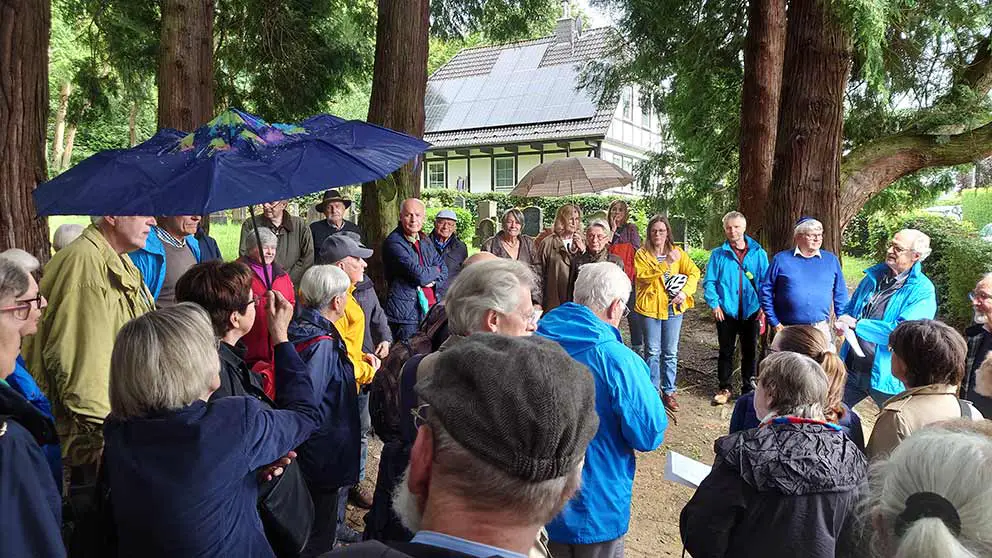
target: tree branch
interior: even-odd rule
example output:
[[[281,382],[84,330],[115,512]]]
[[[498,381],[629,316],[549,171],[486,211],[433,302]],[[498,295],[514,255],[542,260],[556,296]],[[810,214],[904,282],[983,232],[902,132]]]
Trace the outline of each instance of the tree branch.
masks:
[[[992,121],[978,128],[958,134],[944,136],[916,133],[897,134],[879,139],[856,148],[843,158],[841,165],[841,191],[840,195],[841,223],[845,226],[869,198],[900,178],[926,168],[962,164],[983,159],[992,155]]]

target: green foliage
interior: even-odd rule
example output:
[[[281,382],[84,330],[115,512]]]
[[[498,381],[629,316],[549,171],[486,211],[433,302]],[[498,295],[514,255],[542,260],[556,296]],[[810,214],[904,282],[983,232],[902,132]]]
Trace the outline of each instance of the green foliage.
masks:
[[[553,30],[556,19],[561,15],[561,8],[556,0],[431,0],[431,35],[444,39],[463,38],[478,32],[484,32],[487,40],[496,43],[503,43],[543,36],[549,34]]]
[[[978,238],[974,225],[967,221],[961,222],[948,218],[920,212],[903,214],[886,219],[877,219],[875,224],[870,224],[870,234],[874,247],[875,261],[883,261],[886,243],[899,229],[910,228],[920,230],[930,237],[932,253],[923,263],[923,271],[933,282],[937,290],[938,314],[949,322],[957,326],[967,325],[972,317],[972,310],[967,294],[974,286],[981,275],[992,270],[992,244]]]
[[[700,270],[702,274],[705,274],[705,269],[711,254],[711,251],[699,248],[692,248],[687,252],[692,260]]]
[[[966,190],[961,193],[961,202],[964,218],[965,219],[975,224],[979,229],[985,225],[992,222],[992,189],[980,189]]]
[[[437,213],[444,209],[453,210],[458,218],[456,226],[456,235],[470,247],[472,244],[475,232],[475,221],[471,212],[467,210],[455,207],[439,207],[428,207],[426,213],[424,224],[424,230],[429,231],[433,229],[433,223],[435,222]]]

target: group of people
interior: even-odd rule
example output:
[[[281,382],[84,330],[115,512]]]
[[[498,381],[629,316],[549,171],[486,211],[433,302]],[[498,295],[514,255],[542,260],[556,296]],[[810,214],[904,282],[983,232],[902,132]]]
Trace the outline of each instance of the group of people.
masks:
[[[0,548],[3,556],[58,556],[100,548],[123,556],[493,556],[622,557],[638,453],[660,447],[675,401],[678,340],[683,314],[693,307],[701,271],[674,241],[668,219],[652,216],[642,237],[621,200],[583,229],[579,207],[563,205],[550,231],[535,240],[523,234],[524,214],[506,211],[501,230],[472,257],[456,233],[457,214],[441,210],[430,233],[423,232],[426,208],[417,198],[402,201],[398,224],[379,248],[388,285],[381,304],[364,269],[373,253],[346,214],[351,201],[332,189],[315,208],[327,218],[311,224],[286,212],[286,202],[264,204],[262,218],[243,227],[240,259],[224,263],[196,217],[100,217],[62,246],[40,274],[38,261],[19,249],[0,254],[0,510],[9,520]],[[961,334],[936,320],[933,287],[919,267],[929,253],[929,238],[913,229],[895,234],[883,263],[871,268],[849,301],[836,257],[822,249],[822,224],[805,218],[796,227],[796,247],[771,258],[746,232],[745,216],[733,211],[723,218],[728,242],[713,252],[703,280],[704,300],[713,309],[720,345],[717,405],[731,400],[734,346],[741,342],[741,390],[727,436],[717,440],[714,468],[681,513],[682,543],[694,557],[760,555],[854,556],[870,546],[887,556],[977,556],[989,554],[992,436],[982,418],[992,382],[992,275],[984,277],[970,296],[984,323]],[[374,491],[361,488],[371,430],[384,444]],[[854,406],[867,396],[882,402],[882,411],[867,443]],[[355,533],[344,518],[348,499],[367,511],[364,534]],[[765,326],[775,333],[766,359],[757,363],[757,337]],[[626,344],[618,328],[626,318],[632,336]],[[79,532],[99,525],[107,536]],[[869,483],[868,461],[880,464]],[[63,530],[63,494],[70,514]],[[845,339],[835,352],[834,334]]]

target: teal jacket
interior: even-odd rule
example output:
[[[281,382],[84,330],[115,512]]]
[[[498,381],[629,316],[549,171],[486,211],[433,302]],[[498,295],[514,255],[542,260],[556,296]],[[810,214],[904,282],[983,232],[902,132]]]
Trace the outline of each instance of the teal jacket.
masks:
[[[919,261],[911,269],[904,285],[895,292],[889,301],[881,320],[871,319],[858,319],[855,331],[857,337],[877,345],[871,373],[871,388],[886,394],[894,395],[900,393],[906,389],[902,382],[893,376],[891,370],[891,354],[888,349],[888,337],[901,322],[909,320],[930,319],[934,318],[937,308],[934,284],[923,274]],[[878,280],[887,270],[886,264],[880,263],[864,271],[865,276],[853,294],[843,314],[858,318],[877,287]],[[840,358],[845,359],[850,348],[846,341],[841,349]]]
[[[769,257],[760,244],[749,236],[744,236],[748,249],[741,265],[727,241],[712,251],[707,266],[703,282],[705,303],[712,309],[720,307],[726,316],[736,319],[746,319],[760,309],[759,295],[757,289],[769,269]],[[743,316],[737,315],[741,305],[741,294],[743,294]],[[748,272],[752,278],[747,277]]]
[[[157,234],[158,227],[153,227],[147,238],[145,247],[129,253],[129,257],[141,273],[144,282],[153,296],[157,300],[165,280],[166,272],[166,258],[164,245]],[[187,235],[185,239],[197,262],[201,263],[202,259],[199,241],[192,235]]]
[[[624,535],[629,525],[632,488],[636,466],[635,451],[653,451],[662,443],[667,423],[667,417],[644,360],[624,345],[619,331],[593,314],[587,307],[570,302],[551,310],[540,322],[536,333],[559,344],[574,359],[588,367],[595,382],[596,391],[595,408],[600,420],[597,432],[586,450],[580,490],[546,527],[551,541],[566,544],[591,544],[614,540]]]

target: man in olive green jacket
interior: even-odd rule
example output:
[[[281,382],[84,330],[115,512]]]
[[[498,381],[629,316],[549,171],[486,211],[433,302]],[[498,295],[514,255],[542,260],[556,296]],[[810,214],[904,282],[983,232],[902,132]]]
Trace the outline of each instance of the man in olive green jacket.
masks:
[[[39,324],[37,333],[28,339],[25,349],[30,371],[51,400],[62,445],[64,467],[71,485],[88,483],[94,479],[103,446],[102,425],[109,412],[109,370],[111,354],[116,336],[121,327],[130,320],[155,308],[153,298],[145,286],[140,273],[126,253],[142,247],[155,221],[153,217],[121,217],[105,216],[87,228],[78,239],[56,254],[46,266],[39,290],[50,302]]]

